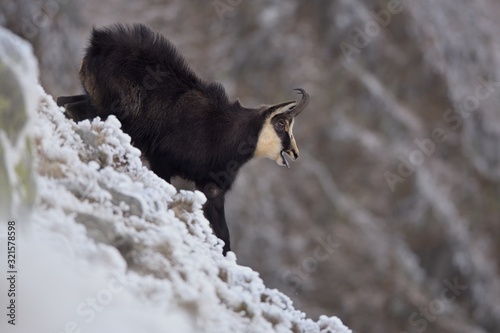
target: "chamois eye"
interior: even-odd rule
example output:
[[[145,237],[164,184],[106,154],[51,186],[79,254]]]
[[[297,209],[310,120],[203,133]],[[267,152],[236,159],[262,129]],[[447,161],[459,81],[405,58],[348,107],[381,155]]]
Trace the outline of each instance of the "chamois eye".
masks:
[[[275,126],[276,130],[280,131],[284,131],[285,127],[285,122],[282,120],[280,120],[276,122]]]

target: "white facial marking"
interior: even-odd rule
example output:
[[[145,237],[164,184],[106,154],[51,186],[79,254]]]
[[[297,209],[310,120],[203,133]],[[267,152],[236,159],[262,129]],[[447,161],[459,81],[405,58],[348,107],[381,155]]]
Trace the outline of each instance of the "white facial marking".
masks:
[[[258,158],[265,157],[272,159],[276,159],[276,156],[280,156],[281,148],[281,140],[277,134],[271,122],[271,116],[265,122],[259,136],[254,156]]]

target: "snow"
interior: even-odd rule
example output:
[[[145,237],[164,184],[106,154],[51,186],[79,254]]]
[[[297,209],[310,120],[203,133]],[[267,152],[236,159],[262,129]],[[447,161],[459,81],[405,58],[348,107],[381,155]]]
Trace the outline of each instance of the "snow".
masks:
[[[26,161],[27,136],[31,123],[31,116],[35,111],[38,100],[38,87],[37,83],[38,69],[36,60],[32,55],[32,49],[31,45],[10,32],[0,27],[0,80],[8,82],[2,82],[2,91],[0,91],[0,115],[2,120],[6,118],[12,120],[11,124],[0,124],[0,153],[4,155],[0,157],[0,178],[5,176],[6,180],[0,179],[0,185],[8,184],[11,191],[5,196],[4,189],[0,189],[0,207],[4,207],[4,203],[12,202],[9,212],[22,213],[22,208],[28,204],[30,194],[29,187],[30,179],[21,180],[16,169]],[[23,112],[17,108],[20,103],[25,105]],[[15,94],[20,90],[24,93],[20,97]]]
[[[16,326],[8,325],[4,318],[0,324],[1,332],[179,332],[259,332],[302,332],[345,333],[350,332],[337,317],[321,316],[318,321],[306,318],[304,313],[295,309],[290,299],[278,290],[266,288],[258,273],[247,267],[239,266],[235,254],[222,255],[222,242],[214,236],[208,221],[203,217],[202,206],[206,199],[201,192],[179,191],[142,165],[139,151],[131,145],[130,137],[122,132],[120,123],[113,115],[104,121],[97,119],[76,123],[64,117],[63,112],[34,80],[36,68],[27,66],[16,72],[19,77],[31,78],[31,82],[22,85],[28,108],[33,108],[30,132],[34,145],[34,176],[37,187],[36,202],[30,214],[22,221],[15,218],[22,229],[18,236],[18,305]],[[19,47],[19,59],[33,59],[30,48]],[[5,214],[0,211],[0,241],[5,241]],[[3,277],[0,281],[1,291],[6,290],[7,282]]]

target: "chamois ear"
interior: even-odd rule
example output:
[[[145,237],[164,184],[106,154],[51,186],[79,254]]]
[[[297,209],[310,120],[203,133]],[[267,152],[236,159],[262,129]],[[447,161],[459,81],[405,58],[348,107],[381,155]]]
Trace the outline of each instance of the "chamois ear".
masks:
[[[278,104],[271,106],[263,106],[263,111],[266,117],[273,117],[279,114],[286,113],[287,118],[293,118],[300,114],[307,106],[309,102],[309,96],[305,89],[300,88],[295,89],[302,95],[301,101],[290,101]]]
[[[277,115],[288,113],[290,115],[297,103],[296,101],[289,101],[287,102],[281,103],[274,105],[271,106],[267,105],[261,106],[262,112],[266,118],[271,118]]]

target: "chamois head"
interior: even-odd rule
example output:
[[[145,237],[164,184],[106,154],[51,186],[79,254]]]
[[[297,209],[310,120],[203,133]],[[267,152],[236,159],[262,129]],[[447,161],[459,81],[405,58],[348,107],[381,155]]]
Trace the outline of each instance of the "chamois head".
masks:
[[[278,165],[290,167],[284,154],[286,154],[296,160],[300,154],[293,134],[294,118],[305,109],[309,101],[309,96],[304,89],[297,89],[302,96],[301,101],[291,101],[263,108],[262,112],[265,118],[265,122],[259,135],[255,153],[255,157],[266,157],[276,161]]]

